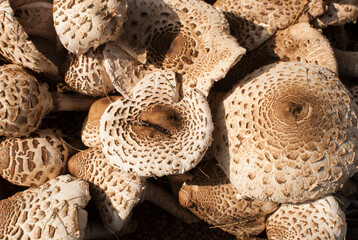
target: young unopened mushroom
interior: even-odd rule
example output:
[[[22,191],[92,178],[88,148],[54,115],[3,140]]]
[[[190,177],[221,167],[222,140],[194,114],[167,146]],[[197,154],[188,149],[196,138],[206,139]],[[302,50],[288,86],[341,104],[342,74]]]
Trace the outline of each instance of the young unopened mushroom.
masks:
[[[14,184],[24,186],[38,186],[55,177],[65,172],[70,152],[69,148],[61,138],[60,132],[49,130],[38,130],[32,133],[27,137],[17,138],[11,137],[0,142],[0,175],[5,179]]]
[[[46,84],[40,84],[33,75],[20,66],[12,64],[0,66],[0,135],[11,136],[16,137],[25,136],[36,130],[41,122],[41,119],[49,112],[55,110],[83,110],[88,109],[94,100],[93,98],[84,98],[80,96],[68,95],[49,92]]]
[[[105,0],[107,1],[98,0],[94,1],[90,0],[81,1],[65,0],[53,0],[53,15],[55,28],[60,40],[66,49],[71,53],[80,54],[87,52],[91,47],[95,48],[104,43],[116,39],[122,31],[122,25],[125,20],[126,22],[127,0]]]
[[[98,146],[102,144],[100,137],[99,138],[100,132],[99,130],[100,126],[100,120],[107,107],[112,103],[119,99],[124,100],[124,97],[118,96],[109,96],[97,100],[92,104],[89,110],[88,115],[83,125],[81,132],[81,139],[85,146],[90,147],[94,147]]]
[[[152,201],[158,204],[174,215],[186,221],[191,221],[195,218],[181,208],[178,202],[172,197],[168,193],[164,194],[164,200],[162,199],[164,190],[160,190],[159,188],[152,184],[144,178],[124,171],[118,168],[111,166],[102,151],[100,146],[95,148],[90,148],[75,155],[69,160],[68,167],[70,173],[77,177],[90,183],[91,190],[93,199],[94,199],[101,216],[103,222],[108,229],[114,234],[118,234],[123,227],[128,223],[133,207],[141,201],[148,200]]]
[[[237,38],[240,44],[250,51],[259,46],[271,36],[279,29],[283,29],[295,23],[301,15],[307,14],[312,17],[316,17],[324,13],[324,8],[321,0],[288,1],[250,0],[217,0],[214,5],[214,7],[223,11],[230,24],[231,34]]]
[[[240,239],[244,239],[258,235],[265,229],[266,220],[267,216],[275,211],[278,207],[278,203],[236,198],[239,193],[233,186],[223,171],[217,165],[217,161],[213,158],[208,157],[201,162],[190,174],[189,180],[184,183],[179,192],[179,200],[181,204],[203,220],[210,224],[220,228],[234,235]]]
[[[27,33],[24,28],[17,19],[18,14],[20,19],[23,15],[22,12],[24,8],[31,7],[26,5],[30,4],[29,2],[21,4],[22,3],[18,1],[0,0],[0,14],[1,18],[0,29],[0,54],[8,61],[28,68],[38,73],[44,73],[51,76],[58,76],[58,67],[46,57],[43,53],[39,51],[38,47],[42,49],[41,45],[35,45],[30,38],[29,34],[36,35],[40,33],[34,31]],[[51,5],[51,9],[53,4],[41,2],[37,5]],[[25,21],[31,21],[28,19],[21,19],[21,23],[25,25]],[[50,31],[46,31],[48,36],[51,35]],[[15,7],[15,10],[11,7]],[[38,25],[37,28],[39,30]]]
[[[36,188],[31,188],[0,201],[0,239],[84,239],[84,232],[87,222],[87,213],[84,209],[90,199],[88,185],[85,181],[77,179],[69,175],[61,175]]]
[[[316,239],[332,239],[341,240],[345,239],[347,229],[346,218],[344,212],[340,208],[336,200],[333,196],[329,195],[319,199],[299,204],[282,204],[278,209],[278,210],[268,217],[266,225],[267,231],[267,236],[269,240],[283,240]]]
[[[129,54],[134,59],[131,61],[147,62],[141,66],[146,69],[153,67],[165,70],[171,70],[176,72],[182,77],[183,91],[184,92],[191,88],[198,87],[206,96],[214,81],[218,81],[224,77],[229,69],[237,62],[246,51],[244,48],[240,47],[234,37],[230,35],[228,23],[223,15],[210,5],[201,0],[128,0],[128,19],[123,25],[124,32],[118,39],[117,44]],[[122,72],[118,70],[112,81],[118,92],[129,92],[122,87],[130,84],[122,83],[130,79],[121,77]],[[131,63],[125,64],[119,59],[106,71],[110,72],[118,67],[127,71],[127,65],[131,65]],[[108,48],[104,53],[112,57],[116,55],[115,48]],[[146,52],[146,61],[142,59],[143,52]],[[138,82],[142,79],[138,78],[134,81]],[[138,58],[134,53],[138,52]],[[133,67],[133,72],[137,69]],[[133,49],[129,52],[127,49]]]
[[[109,77],[103,64],[103,48],[98,48],[95,50],[92,48],[83,54],[70,54],[70,66],[66,72],[64,80],[72,90],[82,94],[96,97],[99,96],[104,96],[112,91],[116,90],[115,89]]]
[[[103,144],[103,151],[111,164],[120,168],[125,171],[148,177],[183,173],[195,167],[201,160],[211,143],[213,127],[210,110],[205,95],[196,88],[189,89],[180,101],[176,102],[178,95],[175,73],[171,71],[159,71],[148,75],[134,87],[132,99],[118,100],[108,106],[100,121],[100,137]]]
[[[352,99],[351,95],[335,73],[323,67],[303,63],[289,62],[269,65],[261,68],[246,77],[229,92],[217,110],[217,115],[215,119],[214,144],[214,150],[216,158],[234,186],[239,191],[241,195],[260,200],[295,203],[317,198],[336,191],[342,187],[343,183],[357,171],[357,139],[358,135],[357,122],[357,106]]]

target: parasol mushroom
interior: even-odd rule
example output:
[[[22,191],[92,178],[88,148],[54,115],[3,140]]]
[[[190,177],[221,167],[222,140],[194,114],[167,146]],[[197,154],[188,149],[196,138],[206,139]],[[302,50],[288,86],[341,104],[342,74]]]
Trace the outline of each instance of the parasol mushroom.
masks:
[[[0,239],[84,239],[84,232],[87,222],[87,213],[84,209],[90,199],[88,185],[85,181],[79,180],[69,175],[61,175],[36,188],[30,188],[0,201]]]
[[[28,137],[16,138],[14,137],[8,138],[0,142],[0,175],[13,184],[32,187],[41,185],[50,179],[54,178],[65,172],[70,152],[69,148],[60,137],[62,133],[48,129],[46,130],[38,130],[32,133]]]
[[[125,171],[146,177],[159,176],[182,173],[194,168],[200,161],[211,143],[213,127],[210,110],[205,95],[195,88],[188,90],[183,98],[178,103],[172,99],[177,99],[178,95],[175,73],[170,71],[159,71],[148,75],[135,86],[132,99],[118,100],[108,106],[100,121],[100,136],[103,146],[104,153],[112,165],[116,166]]]
[[[77,54],[82,54],[88,51],[91,47],[95,48],[104,43],[116,39],[122,31],[121,29],[124,21],[126,21],[127,4],[127,0],[105,0],[107,1],[98,0],[94,1],[90,0],[83,1],[63,0],[53,0],[53,15],[55,28],[60,40],[64,46],[69,52]]]
[[[276,240],[321,239],[332,239],[341,240],[345,239],[347,229],[346,218],[344,212],[340,208],[335,198],[330,195],[325,196],[325,197],[312,201],[305,202],[300,204],[282,204],[278,209],[278,210],[268,217],[266,225],[267,225],[267,236],[269,240]]]
[[[269,65],[261,68],[246,77],[229,92],[217,110],[217,115],[215,119],[214,148],[215,156],[232,183],[242,196],[265,201],[286,202],[292,203],[315,199],[336,191],[342,187],[343,183],[357,171],[357,106],[353,100],[351,95],[334,72],[322,67],[303,63],[289,62]]]
[[[222,79],[228,71],[240,58],[246,52],[229,33],[229,26],[223,15],[210,5],[200,0],[128,0],[128,19],[123,25],[124,32],[115,43],[121,48],[112,46],[105,48],[104,53],[106,70],[113,74],[112,81],[118,92],[127,97],[133,92],[125,87],[132,87],[141,80],[140,75],[141,70],[153,69],[171,70],[178,73],[182,78],[182,87],[184,92],[191,88],[196,87],[207,95],[214,81]],[[127,71],[130,78],[121,76],[123,71]],[[127,55],[124,60],[120,56],[126,55],[119,49],[123,49]],[[139,65],[132,67],[133,63]],[[127,83],[132,80],[134,84]]]

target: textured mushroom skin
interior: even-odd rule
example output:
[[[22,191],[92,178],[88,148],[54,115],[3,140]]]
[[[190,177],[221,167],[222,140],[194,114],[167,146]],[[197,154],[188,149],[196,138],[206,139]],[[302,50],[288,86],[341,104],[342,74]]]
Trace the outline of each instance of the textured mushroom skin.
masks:
[[[227,72],[241,57],[246,52],[229,33],[229,26],[224,16],[213,7],[203,1],[197,0],[166,0],[162,1],[154,0],[128,0],[128,20],[123,25],[124,32],[119,38],[118,42],[123,49],[133,49],[133,52],[141,52],[146,51],[147,63],[141,65],[144,70],[153,69],[171,70],[176,72],[182,76],[183,92],[191,88],[196,87],[207,95],[213,83],[223,78]],[[114,80],[114,85],[119,92],[126,91],[123,87],[127,85],[132,85],[125,82],[130,80],[121,78],[119,73]],[[124,70],[131,70],[131,75],[135,75],[134,72],[139,70],[139,67],[135,68],[119,59],[117,65],[121,66]],[[137,76],[136,84],[142,79]]]
[[[38,130],[30,134],[29,137],[15,138],[8,138],[0,142],[0,175],[5,179],[14,184],[24,186],[38,186],[55,177],[61,174],[65,171],[69,154],[69,148],[60,137],[60,133],[52,130]]]
[[[211,159],[201,163],[190,173],[193,177],[182,186],[179,193],[179,202],[203,220],[232,234],[242,238],[247,238],[251,236],[256,236],[264,230],[267,216],[276,210],[278,206],[277,203],[243,199],[237,199],[236,197],[239,193],[232,185],[224,173],[216,164],[216,159]]]
[[[69,85],[69,87],[73,90],[81,94],[97,97],[98,96],[104,96],[115,89],[103,65],[103,53],[102,55],[103,48],[98,48],[94,51],[91,47],[86,53],[78,55],[70,54],[70,66],[66,73],[64,81]]]
[[[127,0],[110,0],[106,1],[100,0],[93,1],[71,0],[53,0],[53,13],[55,29],[62,43],[67,50],[76,54],[81,54],[87,52],[91,47],[95,48],[104,43],[113,40],[118,37],[121,32],[122,24],[126,20],[127,4]]]
[[[283,240],[316,239],[341,239],[341,240],[345,239],[347,229],[345,213],[340,208],[337,202],[333,196],[329,195],[320,199],[299,204],[282,204],[277,211],[270,216],[267,220],[267,233],[268,239]]]
[[[104,152],[111,164],[119,167],[125,171],[134,173],[140,176],[159,176],[182,173],[195,167],[200,161],[212,141],[211,135],[213,130],[213,125],[210,110],[205,95],[195,88],[188,91],[180,102],[176,103],[173,99],[176,94],[175,74],[171,72],[164,72],[160,71],[146,76],[141,82],[136,85],[132,100],[117,100],[107,108],[100,121],[100,134]],[[165,125],[169,118],[174,123],[171,128]],[[155,117],[150,119],[147,117]]]
[[[31,188],[0,201],[0,239],[84,239],[84,232],[87,222],[87,213],[84,209],[90,199],[88,185],[85,181],[79,180],[69,175],[61,175],[36,188]]]
[[[25,136],[34,131],[35,131],[41,122],[42,117],[49,111],[48,106],[52,101],[51,96],[49,96],[46,89],[40,86],[35,77],[30,74],[20,66],[12,64],[7,65],[0,66],[0,98],[1,96],[0,105],[0,135],[19,137],[21,136]]]
[[[111,166],[103,153],[100,146],[95,148],[90,148],[75,155],[69,160],[68,166],[69,172],[73,175],[90,183],[90,187],[93,199],[95,200],[98,210],[100,211],[103,222],[111,232],[116,232],[121,230],[132,209],[140,199],[143,189],[144,189],[145,179],[138,177],[133,174],[126,173],[118,168]]]
[[[9,0],[0,0],[0,16],[2,20],[0,23],[0,54],[7,60],[13,63],[15,63],[28,68],[36,72],[41,73],[43,72],[55,77],[58,73],[58,68],[37,49],[33,42],[31,42],[28,35],[18,21],[16,20],[14,12],[10,5]]]
[[[269,200],[279,202],[299,202],[320,197],[326,194],[334,192],[340,188],[345,181],[357,171],[357,106],[352,100],[349,92],[334,73],[322,67],[300,63],[282,63],[266,66],[252,73],[235,86],[218,108],[215,120],[214,145],[215,156],[223,169],[235,187],[242,195],[261,200]]]

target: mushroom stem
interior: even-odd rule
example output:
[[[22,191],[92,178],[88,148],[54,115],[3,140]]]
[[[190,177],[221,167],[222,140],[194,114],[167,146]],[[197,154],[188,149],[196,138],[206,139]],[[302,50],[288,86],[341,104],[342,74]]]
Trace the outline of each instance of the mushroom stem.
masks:
[[[178,201],[169,193],[147,180],[145,189],[144,189],[141,201],[143,201],[147,200],[159,206],[163,209],[165,210],[172,215],[186,223],[190,224],[193,223],[201,221],[197,218],[187,210],[181,206],[180,205]]]
[[[51,92],[52,102],[51,111],[88,111],[93,102],[94,102],[99,99],[98,98],[92,97],[76,94],[70,94]]]

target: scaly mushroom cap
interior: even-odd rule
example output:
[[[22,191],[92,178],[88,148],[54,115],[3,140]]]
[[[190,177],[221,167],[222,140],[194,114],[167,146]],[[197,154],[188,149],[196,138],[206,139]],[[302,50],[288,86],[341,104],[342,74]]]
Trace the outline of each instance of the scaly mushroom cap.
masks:
[[[301,14],[305,12],[304,9],[309,6],[308,11],[310,15],[316,16],[322,14],[324,11],[322,1],[318,0],[310,1],[311,0],[297,1],[299,0],[292,1],[282,0],[284,1],[254,0],[217,0],[214,5],[214,7],[223,11],[230,24],[231,33],[238,39],[239,43],[249,51],[253,50],[274,34],[277,29],[283,29],[293,24]]]
[[[275,211],[278,207],[278,203],[260,201],[256,200],[238,199],[236,197],[239,193],[232,185],[226,175],[217,165],[217,161],[213,158],[207,160],[205,159],[191,172],[192,178],[183,184],[179,192],[179,200],[182,205],[187,208],[203,220],[210,224],[220,228],[232,234],[242,238],[246,237],[255,236],[261,233],[265,228],[267,215]]]
[[[111,166],[102,151],[100,146],[95,148],[90,148],[84,151],[78,153],[71,157],[68,164],[69,172],[73,175],[90,183],[91,193],[99,211],[103,222],[110,231],[114,233],[121,230],[126,220],[134,207],[140,199],[143,189],[144,189],[145,179],[136,176],[136,175],[127,173],[118,168]]]
[[[90,199],[88,185],[85,181],[79,180],[69,175],[61,175],[36,188],[31,188],[0,201],[0,239],[84,239],[84,232],[87,222],[87,213],[84,209]]]
[[[75,0],[53,0],[53,15],[55,28],[60,40],[66,49],[71,52],[77,54],[81,54],[87,52],[91,47],[95,48],[104,43],[116,39],[121,32],[122,24],[126,20],[127,4],[127,0],[98,0],[94,1],[90,0],[85,1]]]
[[[328,196],[312,201],[307,202],[300,204],[282,204],[277,211],[270,216],[267,220],[267,233],[268,239],[282,240],[317,239],[332,239],[341,240],[345,239],[347,228],[345,214],[340,208],[337,202],[333,196],[328,195]]]
[[[36,72],[41,73],[43,72],[52,76],[56,76],[58,73],[58,68],[47,58],[39,51],[35,45],[29,38],[29,36],[21,25],[16,18],[14,10],[10,6],[9,0],[0,0],[0,16],[2,20],[0,24],[0,53],[6,60],[20,65],[28,68]]]
[[[316,19],[314,23],[317,27],[322,28],[327,27],[333,25],[343,25],[347,23],[354,22],[356,22],[358,17],[358,1],[356,0],[328,0],[330,1],[325,1],[327,6],[327,9],[323,15]]]
[[[91,47],[86,53],[77,55],[73,54],[70,54],[70,64],[69,68],[66,73],[64,81],[68,84],[71,89],[81,94],[97,97],[98,96],[104,96],[115,89],[103,65],[103,57],[102,48],[98,48],[95,50]]]
[[[334,73],[324,67],[301,63],[292,62],[269,65],[259,69],[246,77],[230,91],[219,108],[215,119],[214,148],[216,158],[232,183],[242,195],[255,199],[279,202],[299,202],[320,197],[326,194],[334,192],[340,188],[347,179],[357,171],[357,140],[358,135],[357,122],[357,106],[351,97],[350,93]]]
[[[93,147],[98,146],[102,144],[100,137],[100,130],[99,132],[100,124],[100,119],[107,107],[112,103],[117,100],[121,98],[123,101],[124,99],[125,98],[118,96],[108,96],[110,97],[105,97],[97,100],[92,104],[89,110],[87,118],[84,122],[81,132],[81,139],[85,146],[89,147]]]
[[[132,100],[118,100],[110,105],[103,114],[100,123],[100,135],[103,146],[103,150],[110,163],[128,172],[132,172],[140,176],[159,176],[182,173],[195,167],[204,155],[212,140],[213,125],[209,107],[205,95],[195,88],[188,90],[183,99],[177,103],[173,100],[177,93],[174,72],[159,71],[148,75],[135,86]]]
[[[36,130],[40,123],[42,118],[49,110],[49,108],[47,104],[52,102],[52,100],[46,89],[40,85],[36,78],[20,66],[12,64],[0,66],[0,135],[11,136],[16,137],[25,136]]]
[[[44,183],[50,179],[54,178],[61,174],[65,171],[70,150],[61,138],[60,133],[52,130],[38,130],[35,132],[31,133],[29,137],[15,138],[8,138],[0,142],[0,175],[11,183],[23,186],[38,186]]]
[[[196,87],[200,89],[203,93],[207,95],[214,81],[218,81],[224,77],[229,69],[237,62],[246,51],[244,48],[240,47],[234,37],[230,35],[228,23],[223,15],[210,5],[200,0],[166,0],[162,1],[154,0],[128,0],[128,20],[123,25],[124,32],[119,38],[118,42],[123,49],[132,49],[130,55],[141,62],[142,51],[146,51],[147,63],[144,65],[152,65],[157,68],[174,71],[178,73],[182,76],[183,90],[184,92],[191,88]],[[113,84],[119,92],[123,91],[121,86],[129,85],[127,83],[119,82],[114,82]],[[119,77],[111,81],[130,81]],[[138,51],[137,58],[134,54]],[[138,78],[137,83],[142,79]]]

